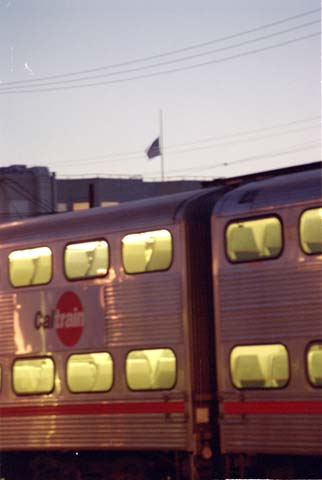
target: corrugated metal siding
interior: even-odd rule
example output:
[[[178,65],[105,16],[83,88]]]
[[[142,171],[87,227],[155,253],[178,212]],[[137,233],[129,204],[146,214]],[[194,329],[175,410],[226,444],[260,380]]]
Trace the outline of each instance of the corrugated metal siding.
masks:
[[[222,422],[222,428],[225,432],[223,449],[225,453],[233,452],[238,453],[246,452],[251,453],[258,453],[259,449],[261,453],[292,454],[301,454],[322,455],[322,419],[320,415],[270,415],[268,416],[253,416],[242,421],[239,416],[231,416],[229,420]]]
[[[294,264],[279,261],[254,264],[237,265],[234,269],[228,268],[219,275],[220,332],[222,351],[226,357],[233,345],[255,343],[281,342],[287,344],[291,361],[292,386],[282,391],[248,391],[239,393],[249,401],[281,400],[281,396],[290,401],[302,398],[307,401],[313,400],[317,394],[306,389],[303,383],[304,367],[301,366],[301,381],[293,368],[295,362],[303,359],[304,351],[296,352],[294,348],[298,340],[308,342],[312,339],[321,337],[322,329],[322,273],[321,264],[310,260],[305,262]],[[282,454],[322,454],[322,415],[306,414],[254,414],[241,415],[226,414],[220,423],[223,452]],[[239,395],[232,387],[230,381],[224,378],[230,391],[224,393],[223,400],[228,400],[231,395]]]
[[[15,308],[13,295],[0,295],[0,350],[1,354],[10,353],[15,350],[14,335],[14,308]]]
[[[54,448],[133,449],[173,449],[186,450],[190,425],[184,413],[157,414],[153,413],[138,414],[63,415],[0,417],[0,450]],[[170,346],[183,343],[182,308],[182,295],[180,287],[180,275],[169,271],[145,275],[126,278],[122,281],[117,280],[104,288],[105,312],[105,344],[107,348],[132,345],[140,348],[151,345]],[[13,296],[0,296],[0,343],[1,353],[11,353],[15,351],[14,322],[15,301]],[[28,405],[33,405],[33,399],[29,398]],[[21,402],[15,405],[10,402],[10,406],[22,406]],[[65,404],[64,400],[60,398],[59,405]],[[163,401],[165,392],[160,392]],[[141,399],[147,394],[143,393]]]
[[[221,337],[222,341],[245,341],[250,342],[254,339],[262,338],[266,341],[274,335],[274,339],[282,341],[286,337],[307,335],[310,331],[310,337],[321,336],[322,328],[322,320],[321,316],[322,306],[322,270],[319,264],[309,263],[295,266],[282,265],[273,269],[251,268],[237,273],[237,269],[230,273],[223,273],[219,275],[219,281]]]
[[[183,414],[173,414],[165,416],[165,414],[133,415],[81,415],[50,417],[45,416],[37,417],[18,417],[0,419],[0,448],[4,450],[26,448],[30,449],[55,448],[89,448],[93,449],[102,448],[113,448],[132,449],[134,444],[136,448],[149,450],[156,449],[186,449],[186,432],[187,424]]]
[[[181,316],[182,306],[180,282],[179,274],[163,272],[135,276],[135,282],[130,277],[121,282],[115,282],[105,288],[105,302],[106,306],[105,327],[105,343],[108,347],[141,344],[159,344],[164,346],[182,341],[182,323]]]

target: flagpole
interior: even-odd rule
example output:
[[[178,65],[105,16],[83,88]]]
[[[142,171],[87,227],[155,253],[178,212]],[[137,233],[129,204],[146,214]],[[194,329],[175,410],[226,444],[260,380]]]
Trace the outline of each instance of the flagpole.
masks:
[[[160,138],[160,149],[161,169],[161,181],[164,181],[164,149],[163,130],[163,118],[162,111],[160,108],[159,115]]]

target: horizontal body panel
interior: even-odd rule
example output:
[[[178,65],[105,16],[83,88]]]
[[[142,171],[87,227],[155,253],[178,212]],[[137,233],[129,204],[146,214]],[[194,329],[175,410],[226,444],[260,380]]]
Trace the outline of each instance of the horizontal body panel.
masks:
[[[36,286],[29,288],[8,289],[6,293],[0,294],[0,336],[1,354],[37,354],[41,352],[74,351],[87,349],[92,351],[119,346],[148,346],[152,345],[183,342],[183,299],[186,295],[186,283],[183,277],[183,267],[179,265],[180,259],[173,261],[172,269],[127,276],[120,267],[112,268],[107,278],[92,281],[68,282],[64,279],[60,282],[61,286]],[[174,246],[179,247],[180,233],[178,226],[172,226]]]
[[[140,275],[135,278],[124,278],[122,282],[114,282],[106,286],[104,291],[106,308],[105,315],[105,345],[109,347],[120,346],[132,346],[136,344],[161,344],[165,346],[169,343],[183,341],[182,308],[182,290],[180,274],[173,272],[166,272],[149,275]]]
[[[289,337],[305,336],[309,333],[310,337],[321,336],[322,328],[321,312],[322,308],[322,272],[321,265],[310,263],[296,265],[282,264],[265,268],[265,266],[248,269],[243,266],[239,269],[237,274],[238,265],[235,272],[226,272],[219,275],[220,314],[221,334],[222,341],[243,342],[251,342],[257,339],[261,338],[265,341],[273,336],[279,340]]]
[[[220,423],[223,436],[223,440],[222,449],[223,453],[247,453],[254,454],[259,452],[269,454],[322,455],[322,418],[321,411],[310,414],[305,413],[257,414],[230,415],[227,419],[223,419]]]
[[[0,323],[1,342],[4,344],[1,353],[9,353],[26,354],[50,351],[66,350],[72,348],[85,348],[90,345],[94,349],[103,348],[104,328],[104,301],[101,288],[97,286],[77,286],[69,285],[63,288],[19,290],[14,294],[0,295],[0,307],[4,305]]]
[[[1,450],[28,449],[95,449],[133,449],[133,444],[137,448],[148,450],[176,449],[183,450],[187,449],[187,422],[181,406],[175,405],[172,409],[169,405],[165,408],[146,406],[129,406],[121,408],[114,406],[111,410],[116,410],[120,408],[119,412],[109,413],[104,412],[94,413],[96,408],[92,406],[92,414],[88,411],[80,413],[80,406],[76,407],[72,415],[70,408],[62,414],[62,410],[52,414],[47,413],[35,414],[34,410],[29,412],[24,411],[30,415],[5,415],[1,420],[0,443]],[[141,409],[141,414],[137,411]]]

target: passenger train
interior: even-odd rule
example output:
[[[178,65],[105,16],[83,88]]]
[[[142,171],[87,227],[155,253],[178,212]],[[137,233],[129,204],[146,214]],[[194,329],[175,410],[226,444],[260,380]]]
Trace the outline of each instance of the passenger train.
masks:
[[[0,423],[1,477],[6,480],[200,480],[224,478],[322,478],[322,220],[321,161],[311,164],[237,178],[215,181],[199,190],[116,205],[0,224]]]

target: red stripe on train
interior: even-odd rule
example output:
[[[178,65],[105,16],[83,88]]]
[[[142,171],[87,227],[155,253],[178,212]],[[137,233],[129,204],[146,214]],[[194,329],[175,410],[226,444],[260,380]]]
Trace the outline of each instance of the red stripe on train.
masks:
[[[23,416],[21,417],[32,416],[67,415],[89,415],[112,414],[157,414],[184,413],[184,402],[125,402],[112,402],[110,403],[104,403],[61,405],[36,405],[5,407],[0,407],[0,417]]]
[[[244,402],[225,402],[223,406],[224,408],[224,414],[296,414],[322,414],[322,401],[250,401],[246,401]]]

